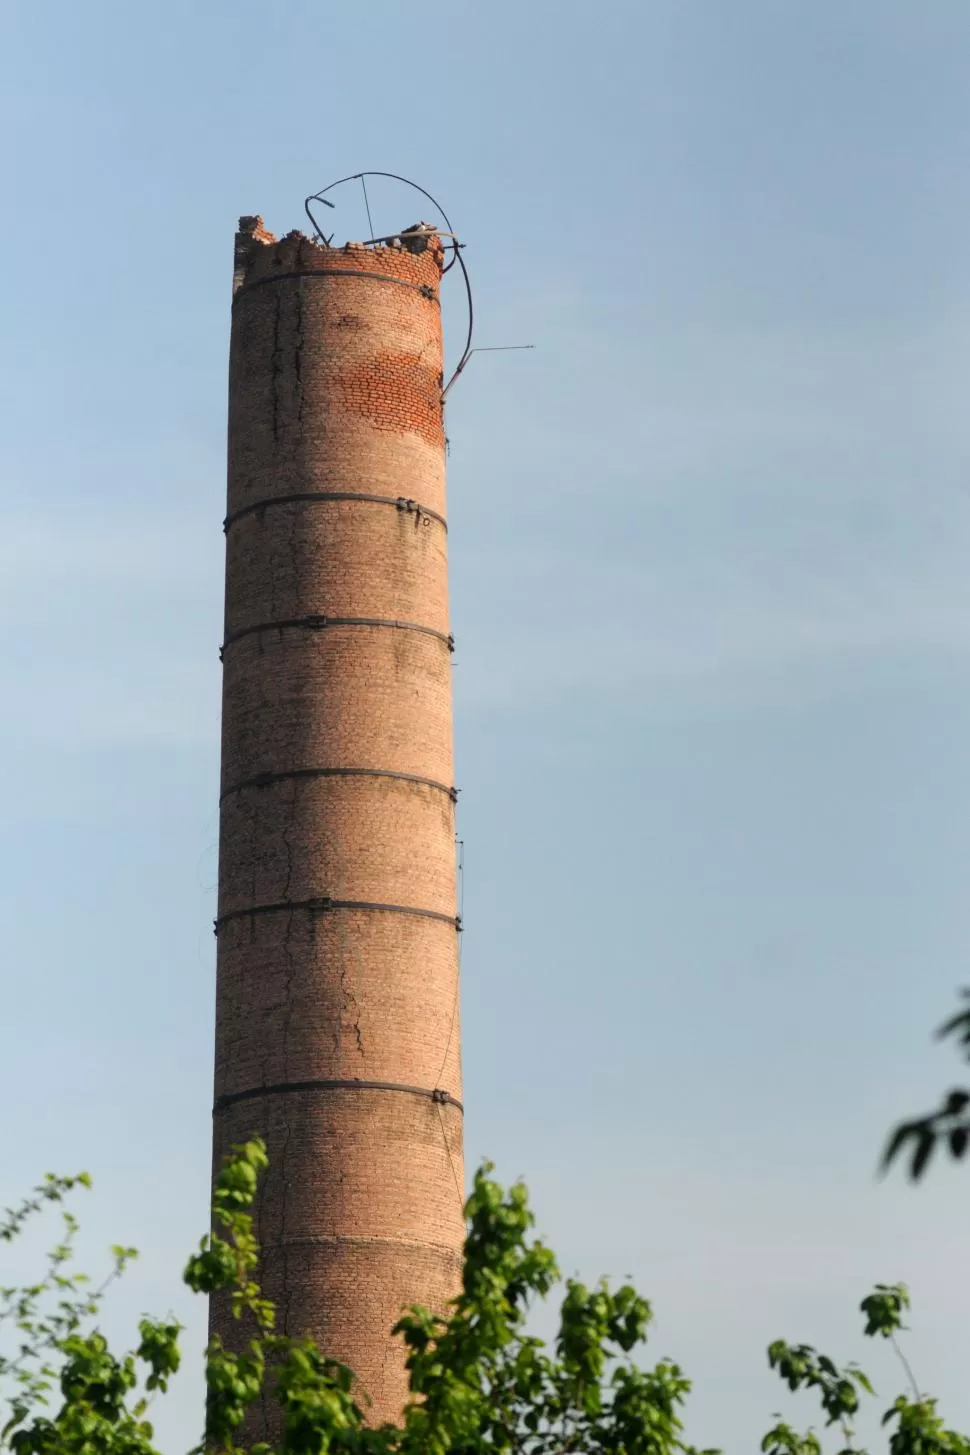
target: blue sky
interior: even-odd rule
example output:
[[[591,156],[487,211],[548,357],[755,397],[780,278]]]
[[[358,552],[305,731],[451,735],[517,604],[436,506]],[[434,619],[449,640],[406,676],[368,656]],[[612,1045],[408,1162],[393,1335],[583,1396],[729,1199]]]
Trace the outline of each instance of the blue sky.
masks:
[[[361,167],[409,173],[441,197],[467,244],[482,344],[535,343],[535,352],[477,356],[449,400],[450,504],[458,764],[466,855],[464,1005],[468,1162],[490,1155],[505,1179],[522,1173],[567,1272],[632,1274],[658,1309],[653,1353],[677,1356],[695,1380],[688,1434],[741,1453],[781,1408],[810,1423],[765,1370],[764,1345],[781,1335],[862,1357],[855,1306],[873,1280],[907,1278],[915,1296],[912,1360],[953,1421],[970,1421],[965,1365],[966,1172],[945,1167],[921,1190],[873,1176],[882,1137],[894,1117],[928,1106],[959,1069],[929,1038],[963,980],[970,929],[970,602],[968,170],[970,9],[963,0],[684,0],[455,3],[446,8],[172,0],[164,5],[56,1],[6,10],[0,68],[4,202],[0,583],[7,699],[1,725],[5,1117],[0,1202],[47,1168],[91,1167],[86,1250],[123,1238],[145,1250],[112,1315],[119,1335],[142,1309],[177,1309],[199,1349],[204,1311],[172,1286],[206,1215],[212,1034],[226,361],[233,228],[239,213],[261,212],[277,232],[301,225],[303,196]],[[172,1455],[196,1437],[200,1385],[186,1374],[158,1427]],[[375,226],[413,222],[411,199],[374,187]],[[350,192],[333,220],[344,236],[364,236],[362,208]],[[881,1394],[896,1394],[896,1371],[875,1349],[868,1360]]]

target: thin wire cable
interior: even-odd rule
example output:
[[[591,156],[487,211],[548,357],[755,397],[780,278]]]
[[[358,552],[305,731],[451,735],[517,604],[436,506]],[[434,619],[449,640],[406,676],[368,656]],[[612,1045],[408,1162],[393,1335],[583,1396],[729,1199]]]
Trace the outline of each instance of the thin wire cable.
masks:
[[[442,402],[465,367],[472,353],[472,341],[474,325],[474,312],[471,285],[467,269],[462,256],[460,244],[455,243],[455,257],[461,269],[466,290],[468,309],[468,324],[465,348],[457,366],[447,384],[442,391]]]
[[[455,1028],[460,992],[462,948],[462,935],[459,933],[458,940],[455,985],[449,1032],[441,1065],[436,1080],[436,1084],[440,1082],[449,1054]],[[458,851],[459,903],[459,922],[463,924],[464,886],[464,839],[456,839]]]
[[[374,228],[372,220],[367,191],[365,178],[362,173],[360,177],[362,187],[368,221],[368,225],[371,237],[374,237]]]
[[[439,1118],[444,1144],[446,1149],[461,1207],[463,1212],[465,1202],[464,1193],[460,1183],[447,1135],[440,1103],[435,1103]]]
[[[455,985],[450,1028],[443,1058],[436,1081],[440,1082],[448,1057],[455,1027],[459,997],[461,969],[461,936],[459,934]],[[435,1102],[440,1126],[463,1216],[465,1203],[464,1192],[459,1180],[445,1125],[440,1102]],[[459,915],[463,909],[464,897],[464,839],[457,839],[458,851],[459,897]]]
[[[347,182],[368,176],[384,177],[401,182],[419,192],[433,204],[443,219],[449,232],[454,232],[452,223],[436,198],[425,189],[410,179],[398,174],[382,171],[371,170],[361,174],[352,174],[331,183],[316,194],[311,194],[306,200],[305,206],[311,222],[316,227],[314,219],[306,204],[313,201],[325,201],[326,193]],[[327,201],[326,205],[332,207],[335,205]]]

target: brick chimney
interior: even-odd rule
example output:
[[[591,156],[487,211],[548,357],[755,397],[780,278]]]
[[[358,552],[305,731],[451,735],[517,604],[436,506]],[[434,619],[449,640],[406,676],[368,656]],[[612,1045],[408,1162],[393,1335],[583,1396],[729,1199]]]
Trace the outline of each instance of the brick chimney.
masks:
[[[451,685],[439,287],[443,254],[437,237],[428,246],[324,247],[294,232],[278,242],[257,217],[245,217],[236,236],[231,333],[214,1129],[216,1163],[231,1144],[259,1132],[268,1143],[270,1164],[257,1209],[264,1288],[278,1303],[281,1332],[313,1335],[325,1352],[356,1370],[374,1422],[398,1418],[407,1394],[402,1352],[389,1330],[404,1307],[417,1301],[441,1309],[460,1284],[463,1180]],[[210,1324],[230,1346],[241,1337],[224,1301],[215,1299]]]

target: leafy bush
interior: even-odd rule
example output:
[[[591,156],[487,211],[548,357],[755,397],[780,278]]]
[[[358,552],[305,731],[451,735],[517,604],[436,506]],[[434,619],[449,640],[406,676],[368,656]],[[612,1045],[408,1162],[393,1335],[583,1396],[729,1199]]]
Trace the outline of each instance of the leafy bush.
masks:
[[[566,1281],[554,1346],[527,1333],[529,1307],[549,1295],[560,1279],[553,1253],[532,1234],[533,1218],[522,1184],[503,1191],[483,1165],[468,1200],[463,1285],[446,1319],[415,1306],[394,1329],[405,1345],[411,1397],[399,1426],[369,1427],[356,1397],[353,1372],[329,1359],[311,1341],[277,1333],[273,1304],[262,1295],[256,1276],[259,1256],[251,1212],[259,1176],[267,1164],[265,1145],[258,1138],[233,1149],[215,1185],[212,1232],[188,1261],[184,1281],[197,1293],[229,1292],[235,1314],[256,1332],[234,1352],[213,1339],[206,1352],[207,1409],[197,1451],[241,1451],[247,1413],[268,1389],[279,1408],[279,1444],[250,1446],[253,1455],[581,1455],[698,1455],[683,1439],[682,1411],[691,1383],[670,1359],[644,1369],[633,1356],[646,1343],[651,1307],[633,1288]],[[0,1447],[22,1455],[156,1455],[148,1408],[180,1369],[178,1323],[143,1319],[136,1349],[119,1357],[110,1350],[96,1323],[105,1293],[135,1255],[133,1248],[115,1247],[107,1277],[97,1289],[71,1267],[77,1222],[65,1203],[89,1178],[48,1178],[0,1222],[0,1241],[12,1243],[31,1219],[53,1204],[59,1207],[64,1229],[36,1283],[0,1289],[0,1329],[13,1334],[11,1353],[0,1355],[0,1399],[6,1407]],[[896,1339],[910,1301],[904,1285],[879,1285],[861,1304],[867,1336],[889,1340],[902,1360],[911,1386],[886,1411],[891,1455],[970,1455],[970,1440],[944,1428],[934,1401],[920,1392]],[[852,1420],[871,1383],[856,1365],[840,1367],[811,1347],[777,1341],[768,1350],[768,1360],[791,1390],[815,1390],[827,1425],[836,1428],[842,1449],[852,1449]],[[800,1434],[779,1420],[761,1442],[764,1455],[821,1455],[816,1433]]]

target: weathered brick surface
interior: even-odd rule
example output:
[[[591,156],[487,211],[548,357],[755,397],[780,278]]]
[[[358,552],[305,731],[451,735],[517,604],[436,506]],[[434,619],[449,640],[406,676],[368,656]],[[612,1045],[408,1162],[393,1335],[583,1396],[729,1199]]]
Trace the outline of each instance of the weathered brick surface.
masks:
[[[220,935],[220,972],[217,1002],[217,1051],[215,1090],[217,1096],[292,1079],[380,1079],[390,1064],[403,1085],[457,1087],[461,1084],[459,1007],[454,972],[454,931],[444,923],[424,918],[374,913],[341,912],[333,914],[285,914],[231,922]],[[374,964],[395,964],[398,972],[385,983],[373,976]],[[244,1003],[235,986],[244,975],[251,989]]]
[[[455,916],[454,804],[443,791],[402,779],[348,776],[292,779],[231,793],[221,806],[220,913],[230,913],[252,905],[325,896],[410,906]]]
[[[262,621],[290,618],[302,612],[338,616],[380,616],[420,622],[448,635],[446,531],[432,516],[411,514],[379,504],[337,501],[310,509],[304,504],[281,505],[262,514],[242,517],[229,532],[227,543],[226,633]]]
[[[323,631],[275,630],[240,639],[226,653],[223,682],[223,790],[260,772],[327,766],[390,768],[451,784],[453,780],[451,717],[451,661],[446,645],[424,634],[386,628],[334,627]]]
[[[256,1219],[268,1251],[262,1276],[268,1293],[279,1301],[281,1323],[291,1335],[312,1334],[329,1353],[357,1370],[374,1419],[393,1418],[406,1398],[406,1379],[400,1354],[386,1336],[401,1310],[414,1301],[439,1303],[459,1285],[463,1228],[457,1180],[461,1175],[461,1128],[459,1111],[405,1094],[364,1091],[300,1095],[237,1103],[217,1122],[216,1151],[257,1131],[267,1138],[270,1156],[279,1168],[286,1196],[273,1181],[266,1182]],[[213,1323],[228,1339],[239,1335],[222,1300],[213,1300]]]
[[[231,1143],[258,1131],[268,1139],[271,1164],[258,1207],[265,1287],[280,1300],[284,1329],[316,1336],[326,1351],[359,1371],[376,1420],[398,1416],[406,1390],[401,1350],[389,1340],[389,1328],[407,1303],[443,1307],[460,1278],[462,1156],[461,1111],[453,1104],[402,1091],[345,1088],[262,1090],[311,1081],[378,1082],[461,1096],[449,631],[441,395],[440,250],[325,249],[294,233],[277,243],[255,219],[244,219],[236,243],[231,354],[214,1147],[217,1162]],[[214,1299],[211,1325],[229,1342],[240,1336],[223,1302]],[[386,498],[273,501],[322,493]],[[341,624],[333,618],[363,618],[379,624]]]
[[[444,514],[444,437],[441,404],[442,364],[438,270],[428,253],[417,257],[387,249],[327,249],[287,239],[274,247],[256,246],[246,282],[235,297],[231,349],[230,408],[234,421],[229,440],[229,512],[265,497],[315,489],[347,490],[405,496]],[[295,267],[303,274],[284,284],[254,282]],[[357,271],[397,277],[401,282],[389,283],[352,276]],[[433,291],[434,298],[423,297],[419,286]],[[268,260],[269,253],[280,257],[278,268]],[[321,279],[302,272],[336,275]]]

